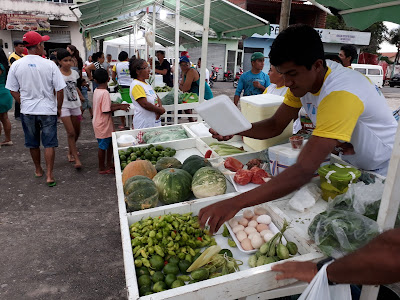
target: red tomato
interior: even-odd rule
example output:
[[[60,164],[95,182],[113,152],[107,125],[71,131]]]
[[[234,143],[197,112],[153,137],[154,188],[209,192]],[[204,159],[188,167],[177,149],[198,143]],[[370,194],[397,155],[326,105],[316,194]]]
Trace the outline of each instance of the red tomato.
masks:
[[[255,184],[262,184],[266,182],[262,179],[264,178],[268,178],[269,176],[269,174],[264,170],[260,168],[255,166],[256,167],[251,168],[251,170],[250,170],[253,174],[253,176],[251,182]]]
[[[236,173],[234,177],[234,181],[239,184],[241,185],[245,185],[251,182],[253,176],[253,172],[249,171],[250,170],[239,169]]]
[[[227,169],[234,172],[238,171],[238,170],[243,168],[243,164],[238,160],[232,157],[228,157],[225,161],[224,165],[226,169]]]

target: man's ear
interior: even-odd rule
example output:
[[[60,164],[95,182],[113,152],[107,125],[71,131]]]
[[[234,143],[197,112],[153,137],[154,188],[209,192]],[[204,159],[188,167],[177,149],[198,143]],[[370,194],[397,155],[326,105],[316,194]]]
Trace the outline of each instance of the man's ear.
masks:
[[[314,67],[316,71],[321,71],[324,67],[324,61],[322,59],[318,59],[313,65],[313,69]]]

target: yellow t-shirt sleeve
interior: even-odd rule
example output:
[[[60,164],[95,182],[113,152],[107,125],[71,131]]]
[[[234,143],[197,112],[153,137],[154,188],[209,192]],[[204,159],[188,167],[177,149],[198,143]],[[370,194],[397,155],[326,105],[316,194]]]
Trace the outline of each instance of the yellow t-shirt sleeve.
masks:
[[[284,99],[283,103],[291,107],[296,108],[301,108],[302,106],[302,102],[301,104],[300,98],[297,97],[293,95],[293,93],[288,89],[284,97]]]
[[[364,112],[364,103],[355,95],[346,91],[335,91],[326,96],[319,104],[316,119],[316,127],[313,132],[313,135],[321,137],[330,138],[350,142],[351,137],[359,117]]]
[[[146,98],[146,94],[144,89],[143,87],[139,85],[135,85],[132,89],[132,93],[131,91],[133,97],[136,101],[140,98]]]
[[[114,65],[112,69],[112,71],[116,72],[116,65]]]
[[[268,87],[264,90],[263,94],[267,94]]]

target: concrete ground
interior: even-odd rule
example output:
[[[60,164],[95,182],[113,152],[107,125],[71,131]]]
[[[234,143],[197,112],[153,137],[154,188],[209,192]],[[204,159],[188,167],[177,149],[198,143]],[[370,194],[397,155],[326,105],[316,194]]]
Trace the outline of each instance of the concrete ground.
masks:
[[[55,172],[57,186],[52,188],[47,187],[45,178],[34,178],[34,169],[29,152],[24,146],[24,139],[21,123],[14,120],[11,110],[9,114],[12,125],[12,139],[15,146],[1,147],[0,153],[0,299],[10,300],[41,299],[49,300],[54,299],[126,299],[125,280],[114,175],[99,175],[97,171],[97,146],[88,112],[85,112],[85,118],[82,123],[82,133],[78,143],[83,167],[82,171],[76,171],[67,159],[67,141],[65,131],[62,124],[58,124],[59,146],[56,151]],[[392,109],[400,107],[400,89],[384,87],[383,91],[388,97],[388,101]],[[213,91],[215,96],[224,93],[233,98],[234,90],[231,83],[218,83],[214,85]]]

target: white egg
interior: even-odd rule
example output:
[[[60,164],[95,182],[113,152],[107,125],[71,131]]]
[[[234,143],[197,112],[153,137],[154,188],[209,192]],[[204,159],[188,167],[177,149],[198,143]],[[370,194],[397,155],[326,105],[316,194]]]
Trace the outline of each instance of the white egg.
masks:
[[[235,234],[240,231],[243,231],[245,229],[243,225],[236,225],[236,226],[232,228],[232,230]]]
[[[257,221],[253,220],[248,223],[248,227],[255,227],[253,228],[257,227],[258,223]]]
[[[249,234],[248,237],[250,239],[251,239],[255,236],[257,235],[261,237],[263,235],[259,235],[261,234],[257,232],[253,232]]]
[[[271,217],[268,215],[260,215],[257,219],[257,221],[258,223],[267,224],[267,225],[271,223]]]
[[[254,232],[258,232],[257,231],[254,227],[246,227],[244,230],[248,235]]]
[[[270,233],[274,233],[272,231],[268,229],[269,230],[264,230],[260,232],[260,235],[263,237],[265,234]]]
[[[243,217],[247,219],[251,219],[254,215],[254,213],[250,210],[245,210],[243,213]]]
[[[245,218],[241,218],[239,221],[239,224],[244,226],[245,227],[248,225],[249,221]]]
[[[259,236],[255,235],[251,240],[251,244],[255,249],[259,249],[264,242],[262,238]]]
[[[240,231],[236,233],[236,238],[240,241],[238,242],[242,242],[246,237],[247,239],[247,235],[244,231]]]
[[[269,242],[274,236],[274,235],[271,231],[270,233],[266,233],[263,237],[265,242]]]

